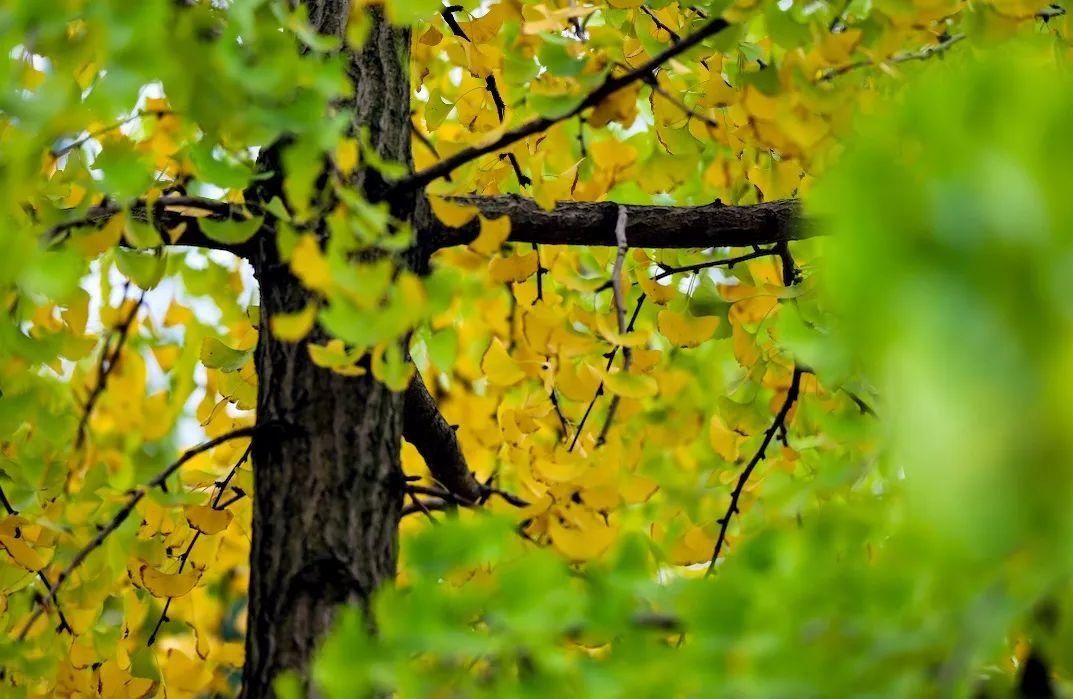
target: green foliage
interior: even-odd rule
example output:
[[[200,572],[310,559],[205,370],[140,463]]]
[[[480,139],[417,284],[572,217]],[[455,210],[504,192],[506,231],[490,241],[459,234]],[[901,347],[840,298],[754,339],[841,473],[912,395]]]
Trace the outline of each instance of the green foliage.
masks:
[[[490,516],[441,523],[406,542],[407,580],[377,597],[375,637],[357,609],[345,616],[322,652],[314,676],[328,697],[349,697],[382,690],[418,697],[447,692],[470,696],[836,696],[1005,695],[1012,691],[1011,662],[1029,644],[1061,679],[1073,670],[1071,516],[1073,412],[1067,393],[1073,364],[1073,318],[1070,314],[1073,206],[1053,165],[1073,156],[1067,121],[1073,109],[1073,79],[1041,68],[1048,46],[1004,45],[982,60],[955,60],[903,91],[894,103],[863,119],[838,166],[820,180],[807,210],[823,229],[823,295],[799,298],[779,322],[780,336],[801,354],[816,358],[821,380],[830,385],[861,387],[861,375],[873,379],[884,430],[861,430],[841,417],[810,410],[795,421],[819,423],[827,437],[879,445],[844,462],[829,457],[809,479],[769,493],[767,523],[751,517],[749,541],[708,580],[660,567],[646,537],[624,537],[606,561],[574,568],[531,547]]]
[[[192,441],[223,436],[254,421],[258,333],[301,346],[293,357],[349,377],[368,373],[401,392],[419,368],[477,477],[502,489],[477,512],[424,513],[414,504],[401,526],[399,584],[379,591],[367,612],[346,610],[313,665],[313,682],[330,698],[396,691],[400,696],[904,696],[1008,694],[1029,651],[1044,658],[1061,689],[1070,690],[1073,654],[1070,376],[1073,372],[1073,204],[1059,166],[1073,159],[1073,83],[1063,71],[1071,20],[1042,0],[821,2],[513,1],[470,3],[444,19],[439,1],[356,2],[340,37],[318,35],[302,5],[281,0],[21,1],[0,11],[0,359],[0,687],[14,696],[232,695],[242,663],[253,480],[245,442],[197,453],[159,489],[140,490]],[[366,198],[355,182],[403,179],[412,165],[383,158],[352,113],[349,52],[366,40],[374,4],[413,29],[409,123],[418,171],[532,119],[564,114],[610,76],[623,74],[722,16],[731,26],[583,113],[464,166],[428,186],[431,213],[447,226],[477,225],[477,240],[437,251],[425,276],[408,265],[421,217]],[[513,244],[509,219],[487,220],[451,195],[521,193],[547,208],[564,199],[642,204],[750,204],[799,197],[822,238],[767,249],[653,250]],[[233,255],[183,248],[184,243],[245,244],[268,221],[279,255],[270,274],[292,274],[308,293],[302,304],[262,320],[248,266]],[[402,466],[416,488],[436,486],[423,459],[405,445]],[[620,268],[627,308],[617,308],[609,277]],[[300,697],[304,678],[284,675],[279,693]],[[1042,36],[984,51],[996,38]],[[626,331],[615,321],[635,308]]]

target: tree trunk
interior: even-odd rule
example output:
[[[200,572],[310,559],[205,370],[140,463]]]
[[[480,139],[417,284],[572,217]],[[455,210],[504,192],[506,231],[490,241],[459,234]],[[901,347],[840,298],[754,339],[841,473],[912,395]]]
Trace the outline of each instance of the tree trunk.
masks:
[[[262,236],[253,258],[261,295],[261,332],[256,354],[258,386],[257,422],[266,427],[253,442],[255,489],[243,697],[271,697],[273,680],[284,670],[294,670],[305,680],[309,661],[318,641],[331,624],[336,606],[347,602],[365,605],[378,586],[393,579],[396,569],[397,537],[404,487],[400,459],[404,394],[392,392],[369,375],[349,378],[313,365],[305,343],[327,340],[319,330],[298,344],[283,342],[270,334],[267,321],[275,314],[303,309],[312,296],[279,260],[272,237]],[[408,30],[388,26],[378,8],[368,8],[374,26],[363,49],[349,53],[350,74],[355,84],[355,128],[368,128],[371,142],[383,159],[410,164]],[[349,0],[309,0],[309,18],[321,33],[344,36]],[[369,198],[377,198],[384,186],[376,172],[359,173],[357,184]],[[412,219],[413,205],[395,203],[395,216]]]

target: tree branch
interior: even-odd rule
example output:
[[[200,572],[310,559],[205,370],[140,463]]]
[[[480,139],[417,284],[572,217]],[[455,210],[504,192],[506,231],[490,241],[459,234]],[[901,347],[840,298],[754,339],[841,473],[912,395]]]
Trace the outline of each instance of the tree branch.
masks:
[[[718,559],[725,545],[728,527],[733,515],[740,512],[739,501],[744,488],[757,465],[766,458],[766,452],[776,434],[782,433],[785,442],[786,424],[790,410],[799,398],[801,378],[806,371],[799,366],[795,366],[791,382],[784,402],[770,427],[765,431],[760,445],[741,474],[731,495],[731,502],[724,516],[718,521],[720,528],[706,575],[711,575]]]
[[[683,248],[746,247],[807,238],[817,234],[801,219],[798,201],[790,199],[745,206],[725,205],[718,201],[706,205],[687,207],[649,205],[625,206],[628,221],[626,232],[632,248]],[[559,202],[552,211],[547,211],[531,200],[514,195],[490,197],[451,197],[452,203],[475,206],[485,218],[509,217],[511,221],[510,241],[554,245],[618,246],[614,231],[620,205],[613,202]],[[437,221],[433,222],[428,238],[432,250],[472,242],[479,234],[479,221],[475,220],[460,228],[451,228]]]
[[[90,420],[97,402],[104,393],[111,374],[117,365],[128,337],[132,325],[143,305],[147,294],[144,290],[128,314],[112,332],[107,336],[99,358],[97,380],[86,401],[77,429],[75,440],[75,451],[81,449],[85,440]],[[117,338],[113,348],[109,347],[113,336]]]
[[[206,198],[181,195],[166,195],[158,198],[149,206],[145,200],[137,200],[125,210],[137,221],[153,225],[167,242],[170,238],[168,232],[185,223],[186,228],[175,244],[180,245],[227,251],[248,258],[251,240],[241,245],[228,245],[209,238],[200,228],[198,220],[205,218],[215,221],[243,221],[251,219],[250,207]],[[87,209],[84,217],[55,225],[44,234],[43,239],[46,245],[55,245],[66,239],[73,230],[101,226],[126,209],[114,203],[107,203]]]
[[[600,86],[583,98],[575,107],[557,116],[552,117],[544,116],[533,119],[512,130],[506,132],[492,142],[464,149],[432,166],[395,183],[388,192],[390,197],[422,189],[430,183],[449,174],[458,168],[484,155],[502,150],[528,137],[542,132],[599,104],[615,93],[651,75],[654,70],[730,26],[728,22],[720,17],[708,20],[699,30],[675,43],[642,65],[619,76],[608,75]]]
[[[50,590],[49,598],[59,609],[58,592],[74,571],[82,565],[91,553],[101,546],[109,536],[117,530],[133,512],[138,504],[152,488],[162,487],[167,480],[185,464],[196,456],[230,440],[252,437],[259,428],[255,426],[238,429],[224,434],[185,451],[179,458],[158,474],[145,485],[133,490],[129,491],[126,502],[107,524],[100,526],[96,536],[78,551],[72,560],[60,572],[55,583]],[[31,628],[44,611],[42,604],[31,616],[19,635],[19,640],[24,640]]]
[[[966,38],[965,34],[960,33],[943,37],[937,44],[925,46],[918,50],[897,54],[883,61],[861,60],[827,70],[820,76],[817,82],[827,82],[834,78],[860,68],[877,65],[905,63],[906,62],[927,60],[933,56],[942,54],[956,44]]]
[[[433,477],[451,494],[467,504],[479,502],[483,494],[482,487],[469,469],[457,437],[454,426],[450,425],[442,415],[419,374],[416,372],[405,394],[403,420],[403,437],[415,446],[425,461]]]

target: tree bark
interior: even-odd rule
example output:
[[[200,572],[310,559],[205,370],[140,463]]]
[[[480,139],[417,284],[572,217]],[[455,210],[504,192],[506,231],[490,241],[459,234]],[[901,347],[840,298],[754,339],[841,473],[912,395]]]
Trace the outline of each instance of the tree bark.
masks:
[[[717,201],[709,205],[689,207],[669,206],[626,206],[627,218],[626,237],[632,248],[705,248],[770,244],[809,237],[814,231],[801,219],[797,201],[791,199],[746,206],[730,206]],[[451,197],[453,203],[474,206],[487,218],[509,217],[511,221],[510,242],[562,245],[616,246],[615,225],[620,205],[613,202],[560,202],[549,212],[533,201],[513,195],[491,197]],[[437,221],[432,222],[430,244],[433,249],[472,242],[479,232],[479,222],[475,220],[461,228],[451,228]]]
[[[257,424],[279,423],[259,432],[253,447],[255,489],[245,661],[242,696],[250,698],[272,696],[272,683],[283,671],[292,670],[307,682],[309,662],[318,641],[331,624],[337,606],[346,602],[367,605],[372,592],[395,576],[398,531],[404,488],[400,457],[404,394],[392,392],[370,375],[348,378],[312,364],[306,343],[327,341],[319,329],[299,344],[281,341],[266,330],[272,315],[300,310],[312,297],[279,258],[271,235],[258,235],[252,259],[260,287],[262,328],[255,357],[258,380]],[[374,26],[364,47],[348,55],[349,71],[355,85],[355,128],[367,127],[372,145],[384,159],[409,164],[409,29],[388,26],[379,8],[368,8]],[[309,15],[317,30],[342,37],[347,23],[348,0],[309,0]],[[375,172],[360,173],[355,183],[372,199],[383,185]],[[396,216],[412,217],[411,211],[396,210]]]

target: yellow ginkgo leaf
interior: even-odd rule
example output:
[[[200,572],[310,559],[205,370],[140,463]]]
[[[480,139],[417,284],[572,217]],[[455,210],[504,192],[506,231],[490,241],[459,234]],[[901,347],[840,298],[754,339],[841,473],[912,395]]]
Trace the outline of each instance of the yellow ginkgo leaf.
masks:
[[[492,342],[482,359],[481,366],[482,371],[490,383],[497,386],[510,386],[524,379],[526,375],[515,360],[510,356],[502,342],[499,338],[493,338]]]
[[[312,362],[316,365],[346,376],[359,376],[366,374],[366,369],[355,364],[364,354],[364,350],[347,350],[343,342],[338,339],[332,339],[325,345],[319,345],[311,342],[306,346]]]
[[[200,577],[199,572],[191,568],[180,573],[168,574],[161,571],[144,562],[138,567],[138,576],[143,586],[152,596],[160,598],[180,597],[189,593],[196,584]]]
[[[538,266],[538,255],[534,252],[523,254],[515,254],[505,257],[498,255],[492,258],[489,264],[489,273],[492,280],[501,283],[524,281],[537,272]]]
[[[295,313],[284,313],[276,314],[270,317],[270,326],[273,334],[280,339],[289,342],[298,342],[308,334],[314,325],[318,309],[316,304],[311,303],[302,310]]]
[[[693,565],[710,561],[714,551],[715,539],[714,531],[709,531],[702,527],[694,525],[687,530],[680,540],[671,547],[669,555],[673,563],[680,565]]]
[[[546,481],[553,482],[567,483],[573,481],[585,470],[591,466],[578,452],[568,452],[562,449],[558,449],[555,454],[547,457],[538,457],[534,459],[533,466],[534,473]]]
[[[312,234],[306,233],[300,237],[293,250],[290,264],[294,273],[306,287],[315,291],[326,292],[332,285],[331,271],[327,259],[322,252],[316,239]]]
[[[461,227],[473,220],[479,213],[478,207],[461,205],[440,197],[430,197],[429,201],[434,214],[444,224],[451,227]]]
[[[172,649],[167,652],[167,663],[162,663],[164,679],[169,690],[185,693],[197,694],[203,692],[205,687],[211,682],[212,674],[209,667],[204,662],[197,658],[192,658],[177,649]]]
[[[624,372],[611,373],[604,376],[604,386],[613,394],[625,398],[641,399],[655,396],[659,390],[658,383],[651,376],[635,374]]]
[[[77,669],[84,669],[99,660],[98,656],[92,645],[75,640],[71,646],[68,658],[72,666]]]
[[[339,141],[336,147],[335,156],[335,163],[338,168],[343,174],[348,175],[356,168],[359,162],[360,153],[357,140],[352,138],[347,138]]]
[[[619,333],[616,321],[608,315],[597,315],[595,319],[597,330],[611,344],[624,347],[640,347],[648,341],[650,334],[650,330],[636,330]]]
[[[720,318],[716,316],[703,316],[697,317],[680,314],[668,309],[659,311],[657,318],[657,325],[660,332],[676,346],[685,347],[695,347],[710,338],[714,333],[719,323]]]
[[[184,508],[186,518],[191,527],[204,534],[209,535],[217,534],[225,530],[231,522],[233,516],[231,512],[225,509],[216,509],[207,505],[189,506]]]
[[[755,337],[739,325],[732,325],[732,349],[734,354],[740,365],[746,368],[752,368],[760,358],[760,351],[757,345]]]
[[[468,245],[473,251],[483,255],[491,255],[497,252],[510,235],[510,218],[506,216],[495,219],[488,219],[481,215],[480,220],[480,231],[478,236]]]
[[[713,450],[723,459],[728,462],[734,462],[738,459],[740,452],[740,443],[743,437],[729,428],[727,426],[719,415],[712,415],[709,424],[709,443]]]
[[[44,567],[45,563],[41,556],[28,545],[25,539],[7,535],[0,535],[0,545],[10,556],[17,564],[28,570],[35,572],[40,570]]]
[[[574,509],[568,519],[552,515],[548,522],[548,532],[555,548],[571,560],[584,561],[596,558],[609,548],[615,538],[617,532],[616,528],[607,524],[599,517],[590,511],[582,509]]]
[[[735,325],[752,326],[767,318],[778,305],[778,299],[772,295],[756,295],[733,303],[728,314],[729,321]]]
[[[664,304],[675,298],[679,293],[677,288],[673,283],[673,277],[668,277],[658,281],[649,276],[647,272],[639,271],[636,276],[638,283],[648,299],[657,304]]]

